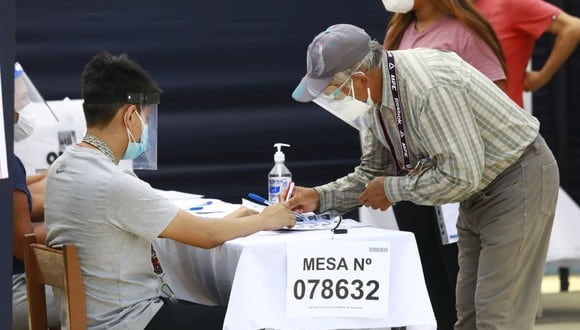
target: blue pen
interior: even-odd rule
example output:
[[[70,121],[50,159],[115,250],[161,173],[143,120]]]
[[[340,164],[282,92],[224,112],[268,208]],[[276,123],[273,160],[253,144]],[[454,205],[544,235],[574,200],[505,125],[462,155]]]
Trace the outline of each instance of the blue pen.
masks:
[[[258,195],[253,193],[249,193],[248,196],[251,199],[259,203],[261,203],[266,205],[270,205],[273,204],[261,196]]]
[[[261,203],[267,205],[271,205],[273,204],[261,196],[253,193],[248,193],[248,197],[253,200],[259,203]],[[303,221],[304,219],[304,215],[298,213],[293,211],[290,211],[298,218],[295,220],[299,221]]]
[[[212,201],[207,201],[199,205],[189,208],[190,211],[196,211],[201,210],[205,207],[203,206],[211,205],[212,203]]]

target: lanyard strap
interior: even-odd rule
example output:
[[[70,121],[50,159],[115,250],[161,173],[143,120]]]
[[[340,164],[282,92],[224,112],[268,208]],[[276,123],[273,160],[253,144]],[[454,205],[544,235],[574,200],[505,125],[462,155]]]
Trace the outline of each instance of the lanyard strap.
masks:
[[[173,291],[169,285],[164,278],[165,274],[162,268],[152,244],[151,246],[151,259],[153,267],[154,272],[156,273],[159,278],[161,282],[161,292],[169,299],[171,303],[176,303],[177,299]]]
[[[413,168],[410,160],[408,148],[406,140],[406,134],[404,124],[403,110],[403,106],[399,96],[398,89],[398,81],[395,69],[395,61],[392,52],[388,51],[387,52],[388,69],[390,77],[391,95],[392,93],[393,101],[395,106],[397,126],[398,128],[399,136],[403,158],[404,169],[403,170],[408,172],[412,170]],[[386,134],[386,130],[381,119],[381,125],[383,129],[385,136]],[[394,150],[393,151],[393,157],[395,157]],[[398,163],[396,168],[399,168]],[[387,140],[389,138],[386,136]]]
[[[385,126],[384,121],[380,112],[380,107],[377,107],[376,113],[381,125],[381,128],[385,137],[385,139],[389,146],[389,150],[394,164],[397,175],[400,175],[402,172],[401,168],[397,160],[396,156],[394,152],[394,147],[386,131],[386,127]]]

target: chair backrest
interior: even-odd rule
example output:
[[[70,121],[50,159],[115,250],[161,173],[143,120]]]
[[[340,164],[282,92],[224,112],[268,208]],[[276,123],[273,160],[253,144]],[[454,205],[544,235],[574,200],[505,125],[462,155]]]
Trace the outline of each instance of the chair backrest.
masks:
[[[24,253],[25,272],[29,310],[29,330],[47,330],[47,319],[45,289],[45,285],[51,286],[63,289],[67,307],[67,320],[61,320],[62,325],[68,325],[68,330],[87,329],[86,304],[84,287],[75,244],[66,244],[61,248],[52,248],[38,242],[34,234],[25,234]]]

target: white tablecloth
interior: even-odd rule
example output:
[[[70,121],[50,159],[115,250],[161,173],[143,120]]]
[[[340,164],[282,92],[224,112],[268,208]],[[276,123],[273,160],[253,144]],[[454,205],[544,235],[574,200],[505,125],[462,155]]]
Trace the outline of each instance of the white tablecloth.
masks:
[[[262,232],[243,238],[232,240],[217,248],[206,250],[193,247],[165,239],[158,239],[153,243],[166,274],[165,278],[180,299],[206,304],[217,304],[228,305],[224,328],[235,330],[271,328],[280,329],[322,329],[369,328],[406,326],[410,329],[435,329],[436,323],[425,285],[415,239],[411,233],[386,230],[370,227],[350,228],[347,234],[334,236],[339,240],[383,240],[391,242],[391,266],[388,317],[384,319],[339,318],[308,318],[288,319],[285,314],[286,267],[286,242],[299,240],[329,240],[331,236],[329,231],[276,232]]]

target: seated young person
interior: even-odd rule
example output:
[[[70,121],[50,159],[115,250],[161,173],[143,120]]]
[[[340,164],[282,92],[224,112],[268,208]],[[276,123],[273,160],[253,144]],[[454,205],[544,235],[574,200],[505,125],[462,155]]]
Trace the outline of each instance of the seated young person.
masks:
[[[23,258],[24,234],[34,233],[40,242],[45,242],[46,232],[43,214],[44,198],[36,198],[37,194],[33,193],[30,188],[25,168],[21,160],[14,153],[12,159],[13,165],[10,175],[13,187],[13,264],[12,287],[12,330],[21,330],[28,329],[28,303]],[[15,65],[15,80],[14,141],[21,141],[27,138],[32,134],[35,124],[34,113],[30,111],[28,106],[32,103],[29,86],[32,84],[20,66]],[[60,325],[57,311],[52,302],[53,300],[52,290],[48,287],[45,291],[47,302],[47,320],[50,328],[56,328]]]
[[[130,171],[118,166],[119,160],[148,156],[148,149],[157,134],[147,134],[156,115],[161,89],[144,69],[125,55],[115,56],[108,53],[100,53],[85,66],[82,78],[83,107],[88,130],[82,142],[67,149],[50,167],[47,179],[45,206],[45,219],[47,226],[47,243],[56,246],[69,242],[76,244],[85,286],[89,329],[221,329],[225,313],[224,306],[207,306],[161,297],[162,284],[152,265],[152,241],[159,236],[202,248],[212,248],[234,238],[248,235],[261,230],[273,230],[295,225],[295,217],[284,202],[272,205],[259,214],[243,207],[222,218],[209,220],[195,216],[179,208]],[[64,306],[60,295],[54,294],[62,314]]]

